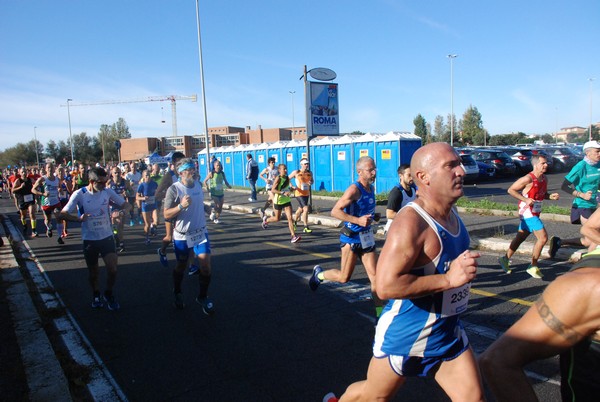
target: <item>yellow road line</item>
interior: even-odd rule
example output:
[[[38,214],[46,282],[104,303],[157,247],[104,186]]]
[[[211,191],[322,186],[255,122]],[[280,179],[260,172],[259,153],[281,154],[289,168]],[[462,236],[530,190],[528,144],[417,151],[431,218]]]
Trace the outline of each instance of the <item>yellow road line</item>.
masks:
[[[303,249],[290,246],[273,242],[264,242],[264,244],[270,245],[276,247],[287,249],[299,252],[320,258],[332,258],[332,256],[326,254],[316,253],[311,252]]]
[[[531,306],[535,303],[526,300],[515,298],[511,298],[493,293],[482,290],[471,288],[471,292],[480,296],[496,298],[507,301],[513,303],[522,305],[527,306]]]

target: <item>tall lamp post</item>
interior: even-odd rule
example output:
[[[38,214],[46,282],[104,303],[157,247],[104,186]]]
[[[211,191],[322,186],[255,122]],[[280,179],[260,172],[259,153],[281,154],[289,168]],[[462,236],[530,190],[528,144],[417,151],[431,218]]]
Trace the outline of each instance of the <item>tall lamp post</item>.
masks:
[[[204,119],[206,150],[207,174],[210,172],[210,151],[209,136],[207,118],[206,100],[205,91],[205,82],[203,64],[202,50],[201,37],[200,16],[199,11],[199,0],[196,0],[196,14],[197,30],[198,52],[199,60],[200,76],[202,91],[202,100]]]
[[[294,95],[297,92],[295,91],[289,91],[289,92],[291,95],[292,113],[292,139],[293,139],[295,128],[295,120]]]
[[[70,147],[71,149],[71,161],[72,167],[73,167],[75,163],[74,156],[74,148],[72,136],[71,122],[70,111],[70,103],[73,99],[67,99],[68,121],[69,123]]]
[[[453,146],[454,128],[454,123],[453,102],[453,60],[459,55],[455,54],[450,54],[446,56],[450,59],[450,79],[451,105],[450,126],[451,130],[450,145]]]
[[[588,80],[590,84],[589,83],[590,101],[590,115],[589,134],[589,141],[593,140],[592,139],[592,98],[593,100],[592,93],[592,82],[596,79],[594,78],[589,78]]]
[[[39,169],[39,159],[38,146],[36,130],[36,128],[38,127],[34,126],[34,140],[35,144],[36,160],[37,166]]]

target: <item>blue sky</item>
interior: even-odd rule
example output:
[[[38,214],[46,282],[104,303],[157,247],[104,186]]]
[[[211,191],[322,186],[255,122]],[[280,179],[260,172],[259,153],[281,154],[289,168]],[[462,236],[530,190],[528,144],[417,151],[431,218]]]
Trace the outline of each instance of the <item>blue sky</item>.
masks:
[[[549,133],[566,126],[588,126],[590,119],[590,77],[599,78],[591,84],[593,121],[600,121],[600,56],[598,52],[600,1],[579,1],[443,1],[349,0],[297,1],[200,0],[200,8],[208,125],[283,127],[304,124],[302,68],[328,67],[338,74],[341,131],[385,132],[390,131],[413,131],[413,118],[420,113],[432,124],[436,115],[447,116],[450,111],[450,64],[447,54],[459,54],[454,61],[454,112],[459,119],[470,104],[481,112],[484,126],[492,134],[514,132]],[[69,134],[66,101],[70,97],[75,102],[137,99],[152,96],[201,94],[196,23],[196,0],[149,0],[55,1],[0,0],[0,149],[33,139],[35,125],[38,141],[66,140]],[[95,137],[101,124],[111,124],[124,117],[134,137],[171,135],[171,109],[169,101],[112,105],[71,107],[72,134],[83,132]],[[177,101],[178,134],[198,134],[205,131],[201,101]]]

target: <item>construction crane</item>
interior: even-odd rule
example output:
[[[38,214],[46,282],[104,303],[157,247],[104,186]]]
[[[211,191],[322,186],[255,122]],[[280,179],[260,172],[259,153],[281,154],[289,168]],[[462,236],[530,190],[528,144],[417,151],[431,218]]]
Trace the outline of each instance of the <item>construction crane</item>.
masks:
[[[172,95],[164,96],[154,96],[143,98],[124,100],[114,100],[98,101],[78,103],[70,103],[61,105],[61,107],[90,106],[113,104],[138,103],[145,102],[158,102],[169,101],[171,102],[172,118],[172,126],[173,136],[176,137],[177,133],[176,100],[189,100],[193,102],[197,102],[197,94],[187,96]]]

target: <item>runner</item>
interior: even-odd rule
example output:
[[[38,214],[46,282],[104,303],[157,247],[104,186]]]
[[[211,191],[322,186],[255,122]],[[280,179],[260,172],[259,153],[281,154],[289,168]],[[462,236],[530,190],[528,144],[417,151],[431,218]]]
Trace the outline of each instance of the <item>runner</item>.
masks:
[[[177,163],[176,168],[179,175],[179,180],[168,188],[164,203],[164,213],[165,219],[172,220],[174,228],[173,235],[173,244],[177,262],[173,272],[174,306],[178,309],[183,309],[185,305],[181,286],[185,270],[190,260],[198,260],[200,268],[199,279],[199,294],[196,300],[202,307],[204,313],[211,316],[214,312],[214,302],[208,296],[208,290],[211,280],[211,252],[206,223],[205,213],[208,208],[204,203],[204,198],[202,186],[197,177],[197,171],[192,159],[184,158]]]
[[[276,161],[274,157],[270,157],[268,160],[268,166],[264,168],[259,177],[265,181],[265,189],[267,193],[268,198],[263,207],[259,211],[262,220],[265,214],[266,209],[272,205],[273,195],[271,190],[275,177],[279,174],[278,170],[275,166]]]
[[[309,202],[310,192],[310,187],[314,182],[312,173],[309,169],[309,163],[308,159],[304,158],[300,161],[301,168],[292,172],[289,177],[290,179],[295,179],[295,188],[294,193],[299,205],[299,207],[295,214],[293,219],[296,231],[296,223],[301,218],[304,225],[303,233],[310,233],[312,232],[308,225]]]
[[[214,208],[210,215],[210,219],[216,224],[220,223],[219,219],[223,208],[224,196],[223,183],[230,189],[232,189],[226,178],[222,168],[221,161],[215,160],[213,167],[204,181],[204,183],[209,189],[214,206]]]
[[[278,167],[279,175],[276,177],[272,187],[275,216],[269,217],[263,215],[262,224],[263,229],[267,229],[269,224],[280,221],[282,212],[284,210],[288,221],[288,225],[291,236],[291,243],[296,243],[301,241],[301,236],[297,236],[294,229],[293,214],[290,195],[291,195],[290,180],[287,174],[287,166],[281,163]]]
[[[155,225],[152,219],[153,212],[155,211],[156,207],[155,195],[158,184],[154,181],[150,179],[150,175],[148,170],[144,170],[142,174],[142,180],[137,189],[137,196],[136,200],[141,204],[141,212],[144,222],[145,245],[149,245],[151,243],[150,238],[151,233],[155,233],[156,231]]]
[[[454,149],[446,143],[432,143],[419,148],[412,157],[411,169],[419,190],[419,198],[401,210],[395,218],[377,264],[376,288],[379,296],[389,300],[377,324],[372,357],[368,367],[366,380],[351,384],[339,400],[346,401],[389,401],[405,383],[407,377],[434,375],[437,382],[452,401],[484,401],[484,395],[478,368],[465,331],[458,317],[467,308],[471,282],[476,275],[478,253],[469,251],[469,236],[466,228],[454,209],[455,202],[463,195],[463,181],[465,174],[460,158]]]
[[[72,187],[72,182],[70,176],[65,172],[65,168],[60,164],[57,170],[57,175],[60,180],[59,191],[59,198],[61,205],[61,210],[66,205],[71,194],[73,190]],[[62,218],[61,222],[63,226],[63,230],[60,235],[63,239],[68,236],[67,221]]]
[[[124,229],[124,224],[125,218],[122,212],[121,206],[118,203],[110,202],[110,209],[112,228],[117,252],[120,253],[125,252],[124,241],[125,234]],[[107,188],[111,189],[125,201],[127,200],[127,193],[129,184],[122,176],[121,171],[117,165],[111,169],[111,177],[107,184]]]
[[[61,181],[54,173],[55,169],[53,163],[48,163],[46,166],[46,174],[40,177],[34,184],[32,188],[32,192],[37,195],[41,196],[41,202],[45,225],[47,229],[46,232],[47,237],[52,237],[53,233],[53,225],[51,221],[53,215],[57,223],[57,229],[59,234],[57,238],[57,244],[64,244],[63,237],[62,235],[64,230],[62,222],[59,216],[62,206],[60,201],[59,192]],[[38,191],[41,187],[42,191]]]
[[[376,168],[374,160],[370,157],[364,156],[359,159],[356,165],[358,180],[349,186],[332,209],[331,215],[344,222],[340,233],[341,263],[340,269],[323,270],[319,264],[315,266],[309,281],[309,286],[311,290],[315,291],[322,281],[326,280],[341,283],[347,283],[351,278],[359,257],[364,267],[370,280],[372,297],[375,307],[376,318],[380,316],[383,304],[375,290],[375,270],[377,262],[376,246],[371,224],[379,220],[375,213],[375,191],[373,184],[376,178]]]
[[[83,253],[89,272],[89,282],[93,291],[92,308],[102,308],[106,304],[109,310],[117,310],[121,307],[114,294],[113,288],[116,282],[118,258],[116,252],[109,211],[109,203],[112,202],[122,208],[122,214],[130,211],[131,207],[123,198],[112,190],[106,188],[107,180],[107,172],[102,168],[93,168],[89,170],[89,184],[75,191],[59,215],[64,219],[76,222],[81,222],[81,234],[83,242]],[[107,269],[107,277],[106,288],[102,296],[99,285],[99,266],[98,261],[100,255]],[[73,214],[77,209],[78,215]]]
[[[23,234],[27,234],[27,221],[26,223],[27,216],[29,216],[32,233],[31,237],[37,237],[38,235],[36,228],[35,203],[34,195],[32,191],[33,185],[32,181],[28,176],[28,170],[22,167],[19,171],[19,177],[14,181],[13,190],[19,210],[20,215],[23,226]]]
[[[156,207],[152,213],[152,219],[155,225],[150,228],[150,234],[153,238],[157,233],[157,229],[160,224],[160,216],[159,211],[162,210],[162,198],[160,199],[158,198],[158,194],[155,194]],[[157,190],[163,178],[160,171],[160,164],[156,163],[152,165],[152,169],[150,175],[150,179],[154,181],[157,185]]]
[[[509,275],[512,271],[510,268],[510,259],[522,243],[533,232],[536,238],[532,253],[532,261],[526,272],[534,278],[541,279],[543,276],[537,264],[539,258],[542,250],[548,239],[546,230],[540,218],[543,199],[558,200],[560,195],[556,192],[551,194],[547,192],[547,178],[545,175],[548,165],[546,158],[541,155],[532,155],[531,162],[533,166],[533,171],[522,177],[509,187],[508,192],[510,195],[519,200],[519,209],[520,223],[518,232],[516,236],[512,241],[505,255],[499,258],[498,261],[503,270]]]
[[[410,167],[408,164],[404,164],[399,166],[397,171],[399,179],[399,183],[393,187],[388,196],[388,201],[386,209],[386,215],[387,221],[384,230],[384,234],[386,234],[393,221],[394,218],[400,209],[409,203],[415,200],[417,196],[417,189],[412,178]]]
[[[128,193],[128,202],[132,205],[132,209],[130,213],[130,226],[135,226],[135,217],[134,210],[136,206],[138,211],[137,216],[137,220],[140,225],[144,224],[141,214],[141,201],[138,201],[136,197],[136,191],[138,187],[141,180],[141,173],[137,169],[137,163],[134,162],[131,166],[131,169],[126,172],[124,177],[127,181],[131,190]]]

